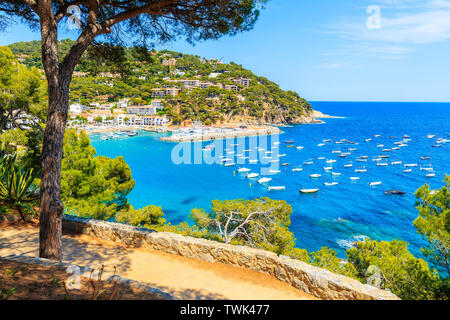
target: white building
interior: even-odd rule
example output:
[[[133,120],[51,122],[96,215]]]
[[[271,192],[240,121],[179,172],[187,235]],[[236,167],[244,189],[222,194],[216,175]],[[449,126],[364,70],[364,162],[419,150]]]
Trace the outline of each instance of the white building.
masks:
[[[151,106],[156,108],[157,109],[162,110],[163,108],[163,104],[161,99],[155,99],[151,101]]]
[[[127,109],[127,114],[140,115],[156,115],[156,107],[147,105],[148,106],[129,106],[125,109]]]
[[[69,112],[73,114],[79,114],[86,110],[86,107],[78,103],[77,103],[69,106]]]

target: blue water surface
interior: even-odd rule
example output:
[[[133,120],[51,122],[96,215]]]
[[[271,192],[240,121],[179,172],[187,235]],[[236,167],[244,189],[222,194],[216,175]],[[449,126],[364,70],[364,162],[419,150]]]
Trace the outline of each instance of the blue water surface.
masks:
[[[435,188],[441,187],[446,173],[450,173],[450,142],[438,148],[433,147],[436,138],[450,139],[450,104],[436,103],[312,102],[313,108],[332,115],[344,117],[339,119],[325,119],[326,124],[300,125],[289,128],[280,128],[285,132],[279,137],[281,153],[287,154],[281,161],[290,163],[289,167],[280,167],[281,173],[273,176],[272,185],[286,186],[286,191],[268,191],[267,185],[260,185],[237,172],[238,167],[225,167],[218,164],[211,165],[173,164],[171,156],[175,143],[161,142],[159,137],[166,135],[141,131],[137,137],[104,141],[99,139],[99,135],[91,135],[92,142],[99,155],[111,157],[123,156],[131,168],[136,185],[129,197],[131,204],[137,208],[151,204],[162,206],[167,219],[174,223],[185,221],[193,208],[210,208],[211,200],[252,199],[262,196],[285,200],[293,207],[291,230],[295,234],[298,246],[310,250],[317,250],[324,246],[336,249],[341,257],[345,257],[345,251],[353,241],[367,237],[380,240],[402,239],[410,243],[410,250],[420,256],[419,248],[425,244],[416,231],[412,223],[417,216],[414,193],[421,185],[428,183]],[[407,147],[384,154],[377,146],[382,144],[387,148],[395,147],[394,142],[400,141],[405,134],[412,138]],[[318,156],[337,160],[332,171],[342,173],[342,176],[333,176],[323,170],[326,160],[317,160]],[[403,173],[403,165],[390,165],[393,160],[420,164],[410,173]],[[387,167],[376,166],[372,158],[385,154],[390,155]],[[432,165],[436,174],[436,178],[426,178],[427,171],[420,171],[420,165]],[[301,195],[298,190],[302,188],[321,188],[317,195]],[[339,149],[344,153],[349,148],[358,148],[345,158],[340,158],[331,151]],[[384,190],[397,189],[407,192],[405,196],[386,196]],[[287,148],[283,141],[292,139],[296,146],[304,146],[303,150]],[[342,139],[357,142],[356,145],[334,143]],[[367,163],[355,162],[362,154],[369,157]],[[340,182],[336,187],[325,187],[323,183],[333,181]],[[368,173],[355,173],[355,169],[366,165]],[[293,166],[303,166],[304,172],[292,172]],[[323,174],[320,179],[312,179],[308,176],[313,173]],[[260,165],[245,164],[257,173]],[[371,187],[368,182],[382,181],[382,185]],[[333,139],[332,143],[318,146],[324,139]],[[312,158],[315,164],[309,166],[301,164]],[[352,182],[349,177],[361,177],[358,181]],[[354,165],[351,169],[343,167],[350,162]],[[437,135],[433,140],[426,135]],[[420,160],[427,155],[431,160]],[[366,142],[369,137],[374,140]]]

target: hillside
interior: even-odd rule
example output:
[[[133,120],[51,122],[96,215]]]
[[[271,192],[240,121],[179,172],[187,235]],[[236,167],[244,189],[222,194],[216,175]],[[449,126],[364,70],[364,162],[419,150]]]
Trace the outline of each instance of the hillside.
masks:
[[[78,101],[83,104],[88,104],[94,101],[105,102],[117,101],[123,98],[130,98],[133,104],[145,104],[150,102],[157,93],[169,88],[178,94],[157,97],[165,100],[163,113],[167,115],[175,124],[188,119],[200,121],[207,124],[239,122],[265,124],[282,123],[301,123],[311,121],[312,110],[311,105],[296,92],[283,90],[275,83],[263,77],[258,76],[234,62],[226,64],[216,60],[209,60],[196,56],[166,50],[158,51],[150,51],[140,48],[103,45],[88,49],[76,70],[71,86],[71,101]],[[42,69],[39,41],[15,43],[9,46],[18,59],[24,64]],[[72,40],[62,40],[59,45],[62,56],[72,44]]]

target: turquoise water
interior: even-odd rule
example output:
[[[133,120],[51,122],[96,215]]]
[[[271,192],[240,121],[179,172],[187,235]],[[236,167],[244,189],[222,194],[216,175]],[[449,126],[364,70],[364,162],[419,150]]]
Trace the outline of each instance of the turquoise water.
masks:
[[[417,188],[426,183],[436,188],[441,186],[445,173],[450,173],[450,142],[439,148],[432,148],[436,141],[425,136],[432,134],[447,139],[450,132],[450,104],[432,103],[312,102],[313,108],[329,114],[346,117],[342,119],[327,119],[325,124],[295,126],[291,128],[281,128],[284,132],[280,137],[280,152],[287,155],[280,161],[290,163],[290,167],[280,167],[281,173],[273,176],[270,185],[286,186],[286,191],[267,191],[267,185],[260,185],[237,172],[238,167],[225,167],[218,164],[210,165],[174,164],[170,158],[174,144],[159,141],[162,134],[142,132],[136,137],[115,140],[101,141],[98,135],[91,135],[92,142],[99,155],[114,157],[122,155],[131,168],[136,185],[129,197],[131,204],[136,208],[151,204],[162,206],[167,219],[175,223],[186,220],[193,207],[209,209],[211,200],[251,199],[263,196],[286,200],[293,208],[291,229],[295,234],[298,246],[310,250],[317,250],[324,246],[336,249],[342,257],[352,241],[367,237],[382,240],[401,239],[409,242],[414,253],[419,255],[419,247],[424,244],[412,224],[417,215],[414,193]],[[425,178],[427,172],[414,167],[411,173],[403,173],[403,165],[390,165],[392,160],[400,160],[404,163],[432,164],[436,178]],[[405,134],[410,136],[411,142],[400,150],[383,153],[377,145],[382,144],[387,148],[395,147],[394,142],[400,141]],[[318,156],[337,160],[332,171],[342,173],[341,177],[324,173],[325,160],[317,160]],[[371,157],[388,154],[388,167],[376,166]],[[298,190],[302,188],[321,188],[317,195],[301,195]],[[397,188],[407,193],[403,196],[386,196],[383,191]],[[340,158],[331,151],[339,149],[344,153],[349,148],[358,148],[345,158]],[[293,139],[296,146],[304,146],[303,150],[285,147],[283,140]],[[334,142],[342,139],[358,142],[358,145],[343,144],[339,145]],[[368,173],[355,173],[355,169],[366,165]],[[292,172],[292,166],[302,165],[304,172]],[[368,156],[368,163],[354,161],[362,155]],[[254,172],[258,172],[260,164],[246,166]],[[327,143],[321,147],[316,146],[325,139],[332,139],[333,143]],[[308,176],[313,173],[323,174],[320,179],[312,179]],[[371,187],[367,183],[382,180],[382,185]],[[336,181],[339,185],[327,187],[322,183]],[[315,164],[309,166],[301,164],[312,158]],[[352,182],[349,177],[360,176],[360,181]],[[422,156],[429,156],[431,160],[421,161]],[[354,163],[352,168],[343,168],[350,162]],[[381,134],[380,138],[375,138],[374,134]],[[369,143],[366,138],[373,138]]]

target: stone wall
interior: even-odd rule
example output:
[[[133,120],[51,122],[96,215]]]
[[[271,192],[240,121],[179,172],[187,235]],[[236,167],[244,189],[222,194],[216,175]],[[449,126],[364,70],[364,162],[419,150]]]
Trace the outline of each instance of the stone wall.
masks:
[[[132,247],[139,247],[162,251],[168,253],[210,262],[222,263],[238,267],[248,268],[269,274],[294,287],[321,299],[344,300],[348,299],[355,300],[395,300],[400,299],[392,293],[363,284],[356,280],[336,274],[284,256],[278,256],[274,253],[247,247],[229,245],[208,240],[189,237],[171,233],[156,232],[127,225],[64,215],[63,221],[63,230],[81,234],[85,234],[106,240],[122,243]]]

